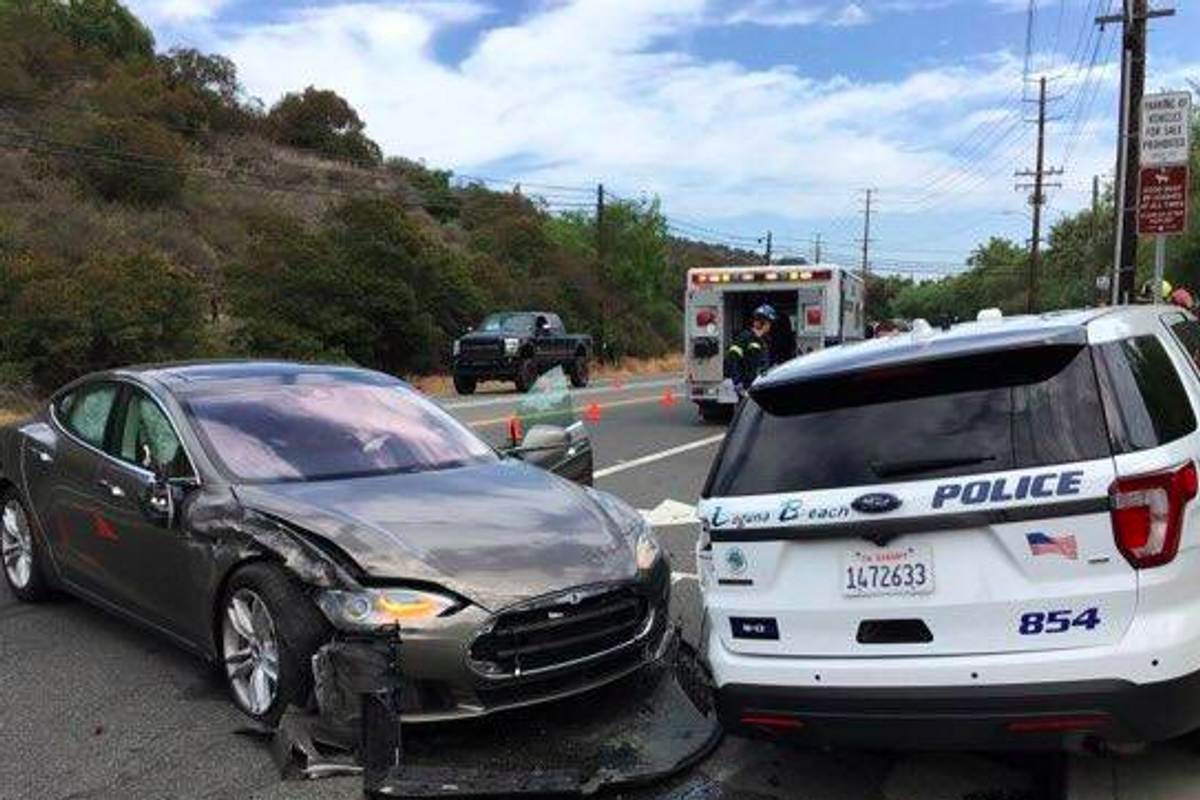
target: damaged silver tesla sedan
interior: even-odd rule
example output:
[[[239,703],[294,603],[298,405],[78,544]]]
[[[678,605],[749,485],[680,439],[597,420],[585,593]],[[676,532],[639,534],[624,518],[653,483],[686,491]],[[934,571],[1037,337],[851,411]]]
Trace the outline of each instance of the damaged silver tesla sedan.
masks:
[[[220,664],[237,707],[261,722],[273,725],[288,706],[311,702],[314,654],[338,638],[395,638],[403,661],[402,716],[406,722],[474,716],[586,691],[636,671],[662,654],[667,626],[669,568],[653,534],[635,511],[610,495],[577,485],[490,447],[432,402],[393,377],[358,369],[261,362],[145,366],[92,375],[63,388],[35,418],[0,432],[0,497],[4,575],[16,597],[33,602],[60,588],[142,623]]]

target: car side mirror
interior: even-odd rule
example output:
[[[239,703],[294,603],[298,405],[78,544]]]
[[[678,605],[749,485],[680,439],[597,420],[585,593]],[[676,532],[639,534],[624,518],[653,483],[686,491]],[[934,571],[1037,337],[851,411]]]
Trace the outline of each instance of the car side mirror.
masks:
[[[571,438],[566,429],[558,426],[541,424],[532,426],[516,449],[523,453],[549,452],[566,450],[571,445]]]
[[[582,484],[591,485],[593,478],[593,456],[591,444],[585,427],[579,423],[568,428],[543,424],[531,427],[520,443],[504,451],[506,455],[516,458]]]

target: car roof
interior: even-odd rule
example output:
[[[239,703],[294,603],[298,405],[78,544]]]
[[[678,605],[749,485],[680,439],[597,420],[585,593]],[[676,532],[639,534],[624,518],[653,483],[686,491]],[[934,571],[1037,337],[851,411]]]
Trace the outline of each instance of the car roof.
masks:
[[[1052,345],[1085,345],[1088,341],[1087,325],[1106,315],[1120,313],[1126,310],[1102,308],[1052,312],[1039,315],[1026,315],[957,324],[945,329],[915,326],[915,330],[893,336],[833,347],[787,362],[773,369],[757,381],[753,388],[755,392],[851,374],[867,369],[917,364],[991,351],[1009,350]]]
[[[169,389],[183,390],[227,382],[269,378],[273,379],[300,376],[356,377],[360,379],[371,376],[377,379],[387,377],[382,374],[353,366],[305,363],[276,360],[209,360],[135,365],[112,370],[113,375],[133,377],[155,382]]]

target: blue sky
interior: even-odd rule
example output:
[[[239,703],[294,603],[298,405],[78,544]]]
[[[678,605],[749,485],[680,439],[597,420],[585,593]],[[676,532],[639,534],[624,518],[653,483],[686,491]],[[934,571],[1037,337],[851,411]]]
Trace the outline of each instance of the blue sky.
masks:
[[[1021,120],[1034,109],[1023,101],[1029,0],[287,0],[133,0],[129,4],[151,24],[162,47],[185,43],[229,55],[238,63],[247,91],[270,104],[284,92],[313,85],[335,89],[353,101],[388,154],[426,160],[428,164],[544,192],[552,208],[570,208],[590,201],[586,188],[601,180],[620,197],[658,196],[674,225],[699,237],[750,245],[770,228],[781,252],[810,253],[814,234],[823,234],[827,254],[845,262],[855,257],[863,188],[877,188],[876,268],[927,275],[954,268],[981,238],[998,233],[1023,241],[1029,234],[1023,195],[1013,190],[1013,171],[1032,166],[1034,128]],[[1090,19],[1119,0],[1038,0],[1028,69],[1051,76],[1055,102],[1048,150],[1050,163],[1068,170],[1051,201],[1050,219],[1088,203],[1092,175],[1110,172],[1115,151],[1116,31],[1101,36]],[[1178,17],[1153,23],[1149,86],[1177,89],[1200,77],[1200,10],[1182,1]]]

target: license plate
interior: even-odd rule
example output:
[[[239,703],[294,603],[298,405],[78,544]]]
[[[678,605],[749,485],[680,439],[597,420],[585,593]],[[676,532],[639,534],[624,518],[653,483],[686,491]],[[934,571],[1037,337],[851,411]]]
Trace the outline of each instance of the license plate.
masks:
[[[934,586],[933,558],[932,549],[927,547],[909,547],[904,548],[857,550],[845,552],[842,559],[841,583],[843,595],[849,597],[892,595],[915,595],[932,593]]]

